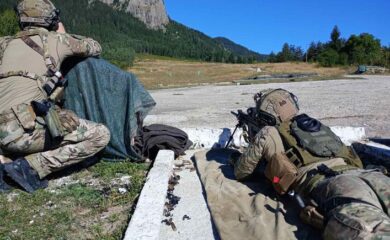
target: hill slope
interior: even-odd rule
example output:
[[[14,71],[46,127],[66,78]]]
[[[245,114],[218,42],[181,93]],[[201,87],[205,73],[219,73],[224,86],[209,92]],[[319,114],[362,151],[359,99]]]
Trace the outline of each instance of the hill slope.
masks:
[[[232,41],[231,40],[224,37],[215,37],[217,38],[213,38],[218,42],[226,49],[232,52],[237,55],[242,56],[248,57],[252,57],[256,60],[259,61],[265,61],[268,55],[260,54],[249,49]]]

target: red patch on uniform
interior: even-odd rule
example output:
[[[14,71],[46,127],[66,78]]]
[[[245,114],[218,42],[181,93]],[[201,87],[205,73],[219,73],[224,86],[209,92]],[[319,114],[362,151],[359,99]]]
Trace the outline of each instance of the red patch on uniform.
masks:
[[[276,184],[280,182],[280,178],[276,176],[274,176],[273,181],[274,184]]]

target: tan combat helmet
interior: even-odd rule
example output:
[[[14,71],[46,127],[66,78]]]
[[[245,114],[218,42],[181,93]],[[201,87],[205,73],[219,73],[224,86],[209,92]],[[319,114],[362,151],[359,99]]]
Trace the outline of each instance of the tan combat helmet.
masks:
[[[48,0],[22,0],[17,7],[17,13],[19,17],[19,21],[22,28],[29,26],[38,26],[47,28],[51,30],[55,30],[58,28],[59,18],[59,10],[55,8],[54,4]]]
[[[288,121],[298,114],[299,111],[298,98],[292,93],[283,89],[265,89],[254,95],[254,100],[256,104],[256,109],[259,113],[264,112],[268,113],[274,116],[276,121],[276,124],[280,124],[282,122]],[[261,116],[261,114],[258,115]]]

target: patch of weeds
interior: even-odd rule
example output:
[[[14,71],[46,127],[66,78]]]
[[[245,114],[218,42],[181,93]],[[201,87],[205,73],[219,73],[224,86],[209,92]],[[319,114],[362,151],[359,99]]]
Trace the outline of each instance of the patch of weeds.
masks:
[[[0,239],[103,239],[108,240],[121,239],[130,217],[133,204],[140,192],[144,183],[149,164],[139,164],[127,162],[100,162],[91,167],[73,174],[71,180],[68,184],[37,191],[33,194],[28,194],[19,190],[15,190],[9,194],[0,194]],[[122,177],[127,177],[130,183],[124,192],[120,192],[118,182]],[[76,178],[78,182],[71,182]]]
[[[64,189],[60,195],[62,199],[67,199],[72,201],[71,204],[72,204],[83,207],[97,207],[102,205],[104,200],[104,198],[101,193],[101,192],[90,187],[88,187],[82,184],[73,184],[75,185],[71,185]]]
[[[116,162],[102,161],[89,168],[90,171],[98,175],[104,179],[116,177],[121,174],[124,175],[130,175],[133,173],[137,173],[141,170],[147,170],[149,166],[149,164],[138,163],[134,163],[125,161],[121,162]]]
[[[60,239],[66,236],[66,232],[71,231],[71,223],[74,219],[72,215],[72,212],[69,206],[61,203],[61,200],[58,195],[41,190],[32,195],[20,191],[12,200],[7,199],[6,195],[1,195],[0,200],[0,213],[2,221],[0,228],[0,239]]]

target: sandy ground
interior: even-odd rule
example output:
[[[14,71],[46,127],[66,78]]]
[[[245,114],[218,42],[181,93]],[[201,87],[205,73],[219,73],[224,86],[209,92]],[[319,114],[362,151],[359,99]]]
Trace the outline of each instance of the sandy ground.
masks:
[[[270,88],[284,88],[298,95],[301,111],[321,120],[325,124],[332,126],[342,126],[365,127],[367,136],[372,137],[377,136],[390,137],[390,99],[389,95],[390,89],[390,76],[364,76],[365,79],[306,82],[261,84],[255,85],[205,86],[199,87],[170,89],[150,91],[157,103],[157,106],[146,119],[145,124],[156,123],[163,123],[181,128],[204,127],[217,128],[234,127],[237,121],[230,112],[239,109],[244,109],[254,105],[252,96],[261,89]]]

